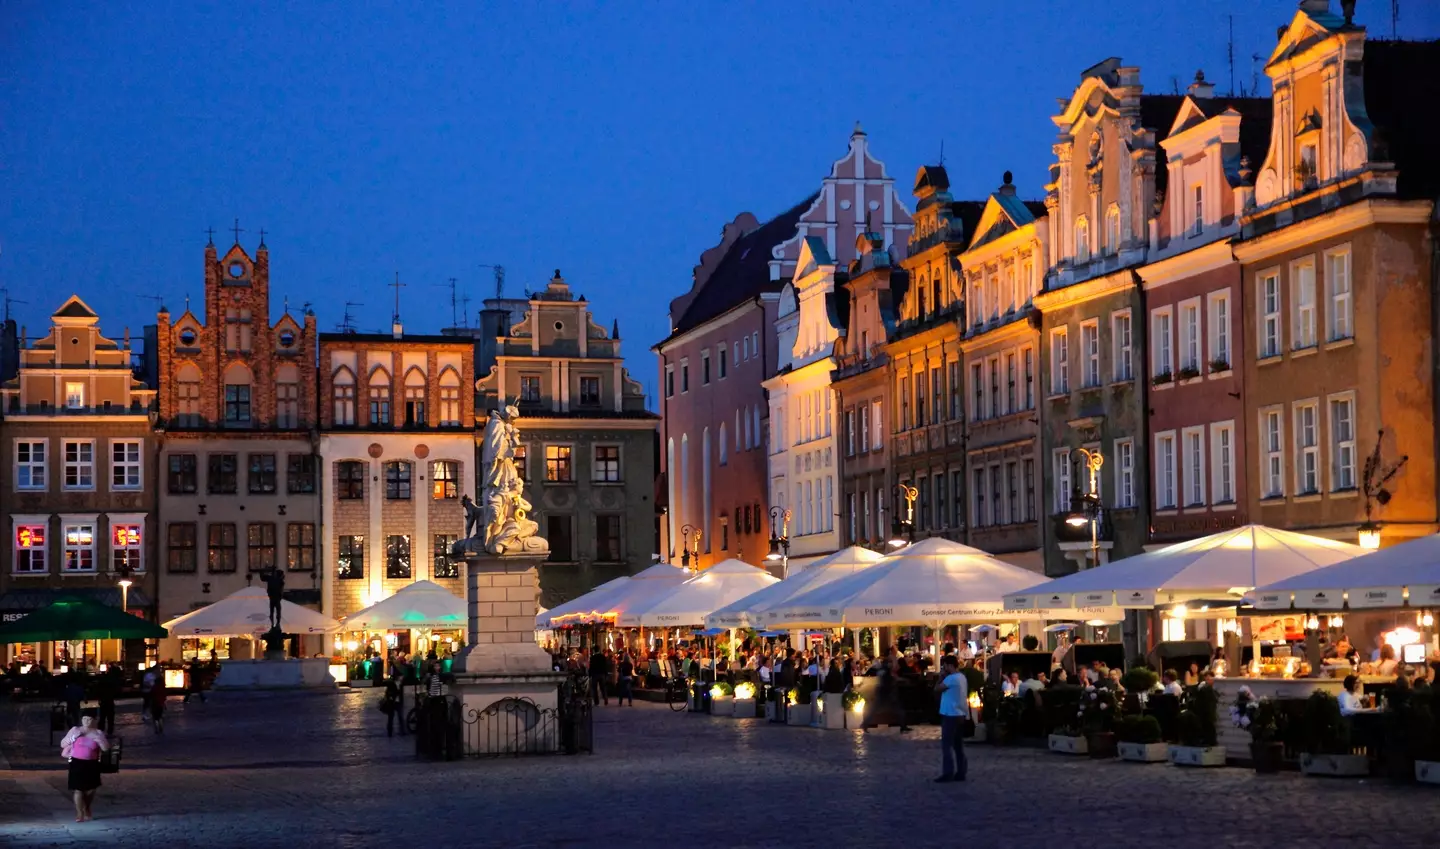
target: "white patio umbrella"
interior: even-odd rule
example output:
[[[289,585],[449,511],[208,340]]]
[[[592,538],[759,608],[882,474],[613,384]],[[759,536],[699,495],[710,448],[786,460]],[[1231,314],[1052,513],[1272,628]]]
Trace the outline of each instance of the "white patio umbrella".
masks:
[[[629,581],[630,576],[623,576],[611,580],[576,598],[548,610],[539,612],[536,617],[536,630],[546,630],[551,628],[563,618],[588,613],[596,609],[593,602],[604,598],[603,594]]]
[[[1122,559],[1005,595],[1006,610],[1019,611],[1048,607],[1083,607],[1117,605],[1123,608],[1148,609],[1195,600],[1232,599],[1238,603],[1243,595],[1254,588],[1356,557],[1364,551],[1357,545],[1256,525],[1247,525]]]
[[[433,581],[419,580],[405,586],[386,599],[343,618],[343,628],[347,631],[379,631],[421,629],[451,629],[464,628],[468,625],[467,602]]]
[[[853,574],[796,597],[767,611],[793,627],[820,627],[917,624],[931,626],[1045,618],[1078,618],[1079,612],[1071,610],[1034,610],[1019,615],[1005,613],[1001,598],[1034,583],[1037,574],[992,557],[982,551],[943,539],[931,538],[912,545]],[[1099,615],[1101,611],[1089,611],[1085,615]]]
[[[616,623],[623,627],[672,627],[704,623],[707,615],[766,586],[777,584],[779,580],[764,570],[735,559],[728,559],[714,565],[667,592],[651,598],[644,604],[632,604],[618,614]]]
[[[588,596],[584,608],[558,617],[552,611],[550,617],[551,627],[572,623],[589,623],[608,622],[619,625],[618,620],[622,613],[649,603],[694,577],[694,573],[666,563],[658,563],[632,576],[626,582],[618,582]]]
[[[803,571],[796,573],[778,583],[769,585],[708,615],[705,620],[707,628],[759,628],[784,626],[783,621],[768,616],[768,610],[800,594],[825,585],[862,569],[883,558],[882,554],[866,549],[852,546],[817,560]]]
[[[268,592],[262,587],[247,587],[203,608],[176,618],[163,625],[174,637],[218,636],[259,636],[270,630]],[[291,602],[281,600],[281,626],[286,634],[320,634],[338,630],[339,623],[314,611]]]
[[[1440,608],[1440,535],[1429,535],[1258,587],[1250,596],[1258,609],[1337,610],[1347,606],[1351,609],[1366,609],[1408,606],[1412,608]]]

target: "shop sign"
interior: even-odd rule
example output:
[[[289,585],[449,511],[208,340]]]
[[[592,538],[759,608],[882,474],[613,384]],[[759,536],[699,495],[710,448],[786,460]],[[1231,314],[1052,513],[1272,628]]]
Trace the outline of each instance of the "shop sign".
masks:
[[[1294,598],[1294,607],[1299,610],[1320,609],[1342,609],[1345,603],[1343,591],[1338,589],[1326,590],[1296,591]]]
[[[1075,594],[1073,606],[1077,608],[1095,608],[1108,607],[1114,603],[1114,592],[1087,592]]]
[[[1028,610],[1033,609],[1036,605],[1036,600],[1034,596],[1026,595],[1012,595],[1004,597],[1004,606],[1006,610]]]
[[[1292,594],[1288,592],[1269,592],[1265,593],[1255,593],[1254,598],[1254,605],[1257,609],[1268,610],[1289,609],[1291,605]]]
[[[1431,585],[1420,587],[1411,587],[1409,599],[1411,606],[1418,606],[1427,607],[1440,605],[1440,585]]]
[[[1403,587],[1383,587],[1379,588],[1361,588],[1349,590],[1349,604],[1352,609],[1395,607],[1403,606],[1404,602]]]
[[[1115,592],[1116,600],[1121,607],[1153,608],[1156,603],[1156,591],[1152,590],[1129,590]]]
[[[23,618],[27,615],[28,611],[0,611],[0,622],[9,622],[16,621]]]

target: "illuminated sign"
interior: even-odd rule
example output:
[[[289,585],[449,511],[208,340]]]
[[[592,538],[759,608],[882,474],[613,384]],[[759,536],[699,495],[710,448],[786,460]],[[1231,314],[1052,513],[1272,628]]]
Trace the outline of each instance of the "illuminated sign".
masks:
[[[93,542],[93,532],[87,527],[74,527],[66,529],[66,544],[70,546],[90,546]]]
[[[16,541],[19,547],[26,548],[42,547],[45,543],[45,531],[43,526],[22,526],[17,529]]]
[[[118,525],[113,528],[114,545],[119,548],[139,546],[140,542],[140,530],[138,525]]]

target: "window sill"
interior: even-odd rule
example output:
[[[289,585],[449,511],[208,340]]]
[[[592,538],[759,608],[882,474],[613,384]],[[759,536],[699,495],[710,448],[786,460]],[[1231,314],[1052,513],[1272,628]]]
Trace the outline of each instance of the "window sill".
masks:
[[[1278,363],[1283,361],[1283,356],[1279,354],[1271,354],[1273,355],[1264,356],[1257,358],[1256,362],[1257,366],[1264,366]]]
[[[1167,508],[1163,509],[1157,509],[1155,513],[1156,517],[1169,517],[1178,515],[1178,511],[1173,508]]]
[[[622,481],[591,481],[592,486],[605,487],[623,487],[625,483],[622,479]]]
[[[1226,502],[1220,502],[1213,505],[1209,508],[1213,512],[1232,512],[1236,510],[1238,505],[1232,501],[1228,501]]]
[[[1358,489],[1352,488],[1348,488],[1331,491],[1328,496],[1332,499],[1343,500],[1353,499],[1357,498],[1359,494]]]
[[[1051,394],[1046,397],[1046,400],[1050,402],[1068,401],[1070,397],[1070,392],[1065,392],[1063,393],[1057,393]]]
[[[10,575],[14,578],[47,578],[51,575],[48,570],[43,572],[11,572]]]
[[[1323,497],[1322,493],[1315,492],[1295,496],[1290,499],[1292,503],[1310,503],[1319,502]]]
[[[1289,355],[1291,359],[1299,359],[1317,354],[1320,349],[1314,345],[1292,350]]]
[[[1102,383],[1096,383],[1083,385],[1079,388],[1081,393],[1092,393],[1099,392],[1103,387]]]
[[[1186,504],[1179,512],[1183,514],[1186,513],[1198,513],[1209,512],[1210,506],[1204,503]]]
[[[1222,371],[1212,371],[1207,375],[1207,379],[1214,380],[1224,379],[1233,376],[1233,369],[1226,369]]]
[[[1111,387],[1116,389],[1121,388],[1130,387],[1134,385],[1134,379],[1133,378],[1124,378],[1113,380],[1110,384]]]
[[[1260,506],[1275,506],[1287,504],[1287,498],[1282,495],[1274,495],[1261,498],[1259,502]]]
[[[62,492],[95,492],[96,488],[92,486],[88,487],[74,487],[62,486]]]
[[[81,571],[77,570],[63,570],[59,573],[61,578],[71,577],[97,577],[100,573],[96,570]]]
[[[1152,384],[1152,391],[1161,391],[1171,389],[1175,385],[1174,381],[1167,381],[1157,384]]]
[[[1328,341],[1325,346],[1325,350],[1330,351],[1350,347],[1355,344],[1355,340],[1353,336]]]
[[[1179,385],[1184,386],[1189,386],[1199,384],[1204,382],[1205,378],[1204,376],[1198,376],[1191,378],[1179,381]]]
[[[577,482],[573,480],[558,480],[544,479],[539,483],[549,486],[574,486]]]

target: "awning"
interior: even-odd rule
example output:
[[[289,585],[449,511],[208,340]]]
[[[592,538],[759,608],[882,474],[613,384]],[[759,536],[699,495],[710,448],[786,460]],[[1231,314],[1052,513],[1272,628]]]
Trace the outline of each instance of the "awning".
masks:
[[[113,587],[79,588],[69,589],[34,588],[13,589],[0,595],[0,614],[27,613],[47,606],[62,597],[79,598],[119,609],[122,602],[121,588]],[[141,609],[150,607],[154,603],[140,587],[131,587],[126,600],[130,609]]]

